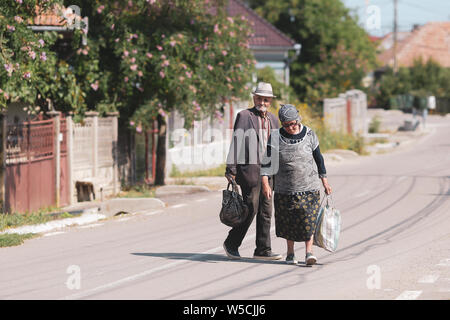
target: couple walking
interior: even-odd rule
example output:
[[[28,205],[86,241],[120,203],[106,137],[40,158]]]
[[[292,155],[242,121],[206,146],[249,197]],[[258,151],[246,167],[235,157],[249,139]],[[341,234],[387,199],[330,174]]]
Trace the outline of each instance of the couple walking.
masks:
[[[306,265],[316,264],[317,259],[312,253],[313,236],[320,205],[320,179],[327,195],[332,192],[327,180],[326,171],[317,136],[312,129],[302,124],[300,115],[294,106],[289,104],[281,105],[278,116],[282,125],[280,129],[276,116],[268,111],[274,97],[270,83],[259,82],[253,94],[254,107],[239,112],[235,121],[233,138],[228,156],[225,176],[230,182],[234,179],[241,188],[243,198],[249,209],[249,215],[244,223],[231,229],[223,245],[226,255],[232,259],[240,259],[239,248],[255,216],[256,216],[256,247],[253,258],[267,260],[280,260],[282,255],[272,252],[270,234],[272,210],[272,192],[274,188],[275,228],[277,237],[285,238],[287,242],[286,263],[297,264],[294,252],[294,242],[306,242]]]

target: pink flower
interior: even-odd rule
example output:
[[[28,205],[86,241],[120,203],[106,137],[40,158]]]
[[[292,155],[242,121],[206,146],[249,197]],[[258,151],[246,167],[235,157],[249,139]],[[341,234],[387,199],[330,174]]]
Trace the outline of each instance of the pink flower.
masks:
[[[167,56],[163,55],[162,54],[161,59],[166,59],[166,57]]]
[[[33,51],[29,51],[28,54],[30,57],[30,58],[34,60],[36,57],[36,53]]]
[[[164,117],[166,116],[166,114],[162,108],[161,107],[158,111],[159,114]]]
[[[185,64],[181,64],[181,66],[185,71],[187,68],[187,66]]]
[[[139,77],[142,77],[143,76],[143,72],[141,71],[139,71],[138,74]]]
[[[126,82],[126,84],[129,80],[129,78],[128,77],[124,77],[124,82]]]
[[[222,50],[222,53],[225,57],[227,55],[227,51],[226,50]]]
[[[112,24],[110,28],[112,30],[114,30],[115,26],[115,24]]]
[[[22,23],[23,22],[23,18],[22,18],[19,16],[15,16],[14,19],[17,23]]]
[[[146,53],[146,55],[148,58],[152,58],[154,56],[150,53]]]
[[[161,78],[164,78],[165,77],[165,73],[162,71],[160,71],[159,74]]]
[[[41,47],[44,47],[45,43],[43,39],[39,39],[38,42],[39,42]]]
[[[220,34],[219,28],[217,23],[216,25],[215,23],[214,29],[214,33],[219,33]]]
[[[132,71],[136,71],[137,69],[137,65],[136,64],[132,64],[134,65],[130,66],[130,68]]]
[[[133,49],[132,52],[133,54],[137,54],[137,49]]]
[[[31,77],[31,72],[26,72],[23,74],[23,78],[28,79],[32,78]]]
[[[189,79],[190,78],[192,77],[192,72],[188,72],[187,70],[186,75]]]
[[[93,83],[90,85],[93,90],[96,91],[98,90],[99,84],[98,86],[98,81],[94,82],[96,83]]]
[[[139,133],[143,132],[142,131],[142,127],[140,125],[136,127],[136,131]]]
[[[15,3],[22,4],[23,0],[14,0],[17,2]]]
[[[211,72],[213,69],[214,68],[210,65],[208,65],[207,67]]]
[[[136,60],[135,57],[132,57],[130,60],[131,63],[135,63]]]
[[[170,40],[170,44],[173,48],[176,44],[176,41],[172,40],[171,42]]]
[[[120,38],[116,38],[115,41],[116,43],[119,42]]]
[[[182,83],[185,79],[183,76],[180,76],[179,79]]]
[[[98,7],[97,10],[97,11],[99,14],[104,10],[105,6],[103,5],[102,5]]]
[[[8,31],[13,32],[15,31],[15,27],[13,26],[7,25],[7,27]]]
[[[124,56],[127,57],[128,57],[129,53],[126,49],[124,52]]]
[[[4,64],[4,66],[5,70],[9,73],[12,73],[13,71],[13,66],[10,64]]]
[[[133,126],[135,125],[135,122],[134,121],[130,121],[130,125]]]
[[[169,60],[165,60],[162,64],[162,67],[166,67],[169,66]]]
[[[159,51],[162,51],[164,49],[160,46],[158,45],[156,46]]]
[[[40,58],[42,61],[46,61],[47,59],[46,52],[42,52],[40,55]]]

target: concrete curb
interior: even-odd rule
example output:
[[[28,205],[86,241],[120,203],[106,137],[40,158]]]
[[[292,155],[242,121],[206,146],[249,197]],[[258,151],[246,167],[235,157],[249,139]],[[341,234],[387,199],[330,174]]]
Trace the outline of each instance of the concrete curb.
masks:
[[[136,213],[153,209],[158,209],[163,208],[167,205],[159,199],[155,198],[114,198],[103,202],[100,207],[100,213],[107,217],[111,217],[116,215],[120,213]]]
[[[200,192],[210,192],[211,190],[207,187],[203,185],[166,185],[160,187],[156,189],[155,194],[156,197],[160,197],[164,196],[173,195],[178,194],[176,195],[185,194],[190,194]]]

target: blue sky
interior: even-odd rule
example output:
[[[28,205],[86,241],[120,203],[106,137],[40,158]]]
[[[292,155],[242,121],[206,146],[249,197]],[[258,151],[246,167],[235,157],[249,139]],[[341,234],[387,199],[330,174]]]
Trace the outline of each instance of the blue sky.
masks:
[[[411,30],[414,24],[424,24],[433,21],[450,21],[450,0],[398,0],[398,23],[399,31],[407,31]],[[393,0],[341,0],[345,6],[355,11],[359,17],[359,22],[371,35],[380,36],[392,31],[393,27],[394,13]],[[371,5],[378,6],[380,14],[380,24],[379,28],[375,27],[371,27],[367,28],[366,23],[367,19],[370,15],[366,14],[366,8]],[[373,13],[371,22],[376,21]],[[375,22],[372,26],[376,26]]]

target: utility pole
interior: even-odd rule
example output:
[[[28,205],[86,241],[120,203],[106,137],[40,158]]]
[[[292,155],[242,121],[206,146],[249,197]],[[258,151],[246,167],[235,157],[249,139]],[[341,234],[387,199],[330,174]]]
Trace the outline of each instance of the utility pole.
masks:
[[[397,56],[397,22],[398,22],[397,18],[398,6],[397,8],[398,0],[394,0],[394,17],[393,36],[393,49],[394,61],[393,65],[394,73],[395,75],[397,72],[398,67]]]

